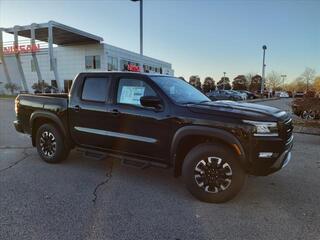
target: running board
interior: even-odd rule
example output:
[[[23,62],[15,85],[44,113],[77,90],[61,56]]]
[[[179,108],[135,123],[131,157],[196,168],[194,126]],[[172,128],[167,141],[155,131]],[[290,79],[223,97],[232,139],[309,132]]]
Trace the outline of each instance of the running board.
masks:
[[[82,148],[78,148],[78,151],[83,152],[84,156],[87,157],[99,160],[102,160],[108,157],[112,157],[120,160],[122,165],[134,168],[143,169],[150,167],[169,168],[168,164],[161,163],[153,161],[149,161],[121,155],[109,153],[104,152],[95,150],[90,150]]]
[[[145,169],[149,167],[150,167],[150,163],[148,162],[139,161],[135,160],[127,159],[121,159],[121,164],[125,166],[139,169]]]

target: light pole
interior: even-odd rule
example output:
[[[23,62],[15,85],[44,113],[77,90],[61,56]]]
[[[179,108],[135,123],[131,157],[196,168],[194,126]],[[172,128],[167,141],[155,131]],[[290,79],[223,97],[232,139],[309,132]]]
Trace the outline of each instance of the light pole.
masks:
[[[130,0],[134,2],[135,2],[139,1],[140,3],[140,55],[143,55],[143,0]]]
[[[223,91],[225,88],[225,78],[226,72],[223,72],[224,76],[223,81]]]
[[[286,75],[281,75],[281,76],[283,79],[282,78],[283,82],[283,91],[284,89],[285,78],[288,76]]]
[[[261,88],[261,93],[262,95],[264,91],[264,87],[265,73],[265,66],[266,68],[265,59],[265,51],[267,48],[267,46],[265,45],[262,46],[263,52],[263,60],[262,73]]]

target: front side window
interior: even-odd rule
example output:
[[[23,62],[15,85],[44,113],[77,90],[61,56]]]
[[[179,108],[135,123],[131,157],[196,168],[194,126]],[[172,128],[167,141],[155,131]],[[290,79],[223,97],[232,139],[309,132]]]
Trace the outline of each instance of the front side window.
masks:
[[[86,78],[83,87],[82,96],[82,100],[100,102],[105,102],[107,97],[108,87],[108,79],[106,78]]]
[[[198,103],[202,102],[211,101],[210,99],[201,92],[194,87],[188,83],[178,78],[166,76],[154,76],[150,78],[166,93],[166,95],[173,101],[177,103],[185,104],[188,103]]]
[[[101,63],[100,56],[98,55],[94,55],[96,56],[85,56],[85,65],[86,69],[100,69],[101,67]]]
[[[148,84],[141,80],[135,79],[128,79],[122,78],[124,79],[120,79],[118,87],[117,98],[117,103],[134,105],[137,106],[141,106],[140,99],[141,97],[146,96],[156,96],[155,92]]]

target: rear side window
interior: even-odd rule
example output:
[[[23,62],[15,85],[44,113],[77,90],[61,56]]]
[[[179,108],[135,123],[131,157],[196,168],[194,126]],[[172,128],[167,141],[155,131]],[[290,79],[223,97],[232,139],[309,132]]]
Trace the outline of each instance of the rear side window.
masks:
[[[106,78],[86,78],[83,87],[82,96],[82,100],[100,102],[105,102],[107,97],[108,87],[108,79]]]

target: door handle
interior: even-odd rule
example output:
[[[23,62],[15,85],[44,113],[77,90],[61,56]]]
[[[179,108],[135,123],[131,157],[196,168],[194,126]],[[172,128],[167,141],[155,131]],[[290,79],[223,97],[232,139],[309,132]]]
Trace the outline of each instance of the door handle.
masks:
[[[111,114],[115,116],[118,116],[116,115],[120,114],[119,110],[115,109],[113,109],[112,111],[111,109]]]
[[[78,112],[82,109],[81,108],[79,105],[75,105],[77,106],[74,106],[74,110],[77,112]]]

